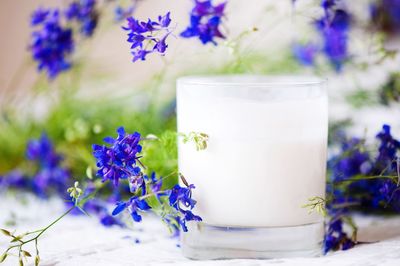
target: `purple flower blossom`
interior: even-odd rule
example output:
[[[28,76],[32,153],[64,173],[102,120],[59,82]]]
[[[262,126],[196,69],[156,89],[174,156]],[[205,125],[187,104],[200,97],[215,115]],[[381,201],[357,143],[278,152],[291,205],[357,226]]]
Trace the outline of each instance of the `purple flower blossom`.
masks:
[[[194,6],[190,14],[190,25],[180,34],[182,38],[187,38],[198,37],[203,44],[206,44],[210,42],[217,46],[217,42],[213,38],[220,38],[224,39],[225,37],[221,32],[220,28],[224,14],[226,2],[221,3],[213,6],[212,0],[200,1],[202,0],[194,0]]]
[[[314,63],[315,58],[316,54],[319,50],[317,46],[311,43],[305,44],[301,44],[297,43],[293,45],[292,50],[294,57],[302,64],[306,66],[312,66]]]
[[[181,226],[183,231],[186,232],[188,231],[186,224],[187,221],[202,221],[201,217],[193,214],[191,210],[195,207],[196,201],[192,199],[192,194],[191,189],[193,189],[196,187],[192,184],[187,187],[182,187],[178,185],[175,185],[170,192],[169,199],[169,204],[176,210],[177,210],[180,215],[175,218]]]
[[[58,154],[55,151],[52,143],[44,132],[39,139],[34,139],[29,141],[27,145],[26,154],[27,159],[33,161],[37,161],[41,166],[49,168],[54,167],[58,165],[63,158]]]
[[[53,190],[64,195],[70,182],[70,175],[69,171],[61,166],[61,163],[63,159],[61,155],[57,154],[49,138],[43,133],[39,140],[32,140],[28,142],[26,154],[28,160],[36,162],[38,166],[38,170],[32,179],[32,189],[38,196],[47,197],[52,190]]]
[[[338,5],[338,0],[325,0],[321,2],[325,12],[324,11],[324,16],[317,20],[315,24],[317,29],[320,33],[322,37],[323,41],[323,51],[336,71],[340,71],[344,62],[348,59],[348,34],[350,26],[350,16],[346,10]]]
[[[42,71],[46,70],[50,79],[55,78],[60,73],[67,70],[71,67],[71,63],[69,59],[74,47],[74,43],[72,37],[72,30],[68,28],[64,28],[60,23],[59,12],[57,9],[49,10],[37,9],[32,16],[32,25],[40,27],[40,28],[32,32],[30,43],[30,48],[33,58],[38,64],[38,70]]]
[[[361,139],[357,138],[352,138],[348,140],[344,138],[341,143],[341,151],[338,155],[333,157],[328,161],[328,165],[332,171],[331,180],[336,181],[342,181],[359,174],[368,174],[371,169],[371,162],[369,154],[363,149],[363,143]]]
[[[340,216],[334,216],[329,222],[327,227],[328,227],[327,233],[326,233],[324,241],[324,254],[328,253],[330,251],[342,250],[346,250],[353,247],[356,243],[344,232],[343,227],[343,222]]]
[[[27,146],[26,153],[27,159],[33,162],[32,168],[34,169],[33,174],[26,174],[21,171],[17,170],[12,171],[0,179],[1,186],[8,188],[26,190],[35,193],[37,196],[45,198],[54,193],[58,193],[62,195],[66,195],[66,191],[70,183],[71,176],[69,170],[61,166],[63,157],[56,152],[50,140],[45,133],[40,138],[36,140],[30,140]]]
[[[150,209],[152,209],[151,208],[144,199],[140,199],[139,197],[135,196],[134,196],[130,198],[129,202],[118,202],[116,208],[113,210],[112,215],[117,215],[126,209],[128,209],[132,217],[135,222],[141,222],[142,218],[140,214],[139,215],[139,211],[146,211]]]
[[[92,36],[95,29],[97,25],[99,16],[98,12],[96,8],[96,0],[78,0],[71,3],[65,12],[66,19],[70,21],[75,20],[80,24],[80,30],[83,35],[87,37]]]
[[[140,176],[141,172],[140,168],[137,165],[142,146],[139,144],[140,140],[140,134],[136,132],[132,134],[126,134],[124,128],[120,127],[117,131],[118,137],[115,139],[108,137],[103,140],[110,145],[109,146],[103,145],[104,146],[97,145],[93,145],[93,154],[96,159],[98,169],[97,175],[103,178],[103,182],[109,180],[113,182],[115,186],[118,186],[119,179],[126,179],[129,177]]]
[[[34,11],[31,15],[31,25],[34,26],[44,22],[49,14],[50,14],[51,10],[47,9],[45,9],[40,7]]]
[[[166,41],[171,32],[169,28],[171,22],[170,15],[170,11],[164,16],[159,16],[156,22],[149,19],[147,22],[138,20],[132,17],[127,17],[127,26],[121,27],[128,32],[128,37],[127,41],[131,44],[131,52],[133,56],[133,62],[140,60],[144,61],[147,55],[151,53],[157,52],[163,56],[165,52],[168,47]]]
[[[380,145],[378,151],[378,155],[376,159],[378,165],[378,171],[382,171],[385,169],[387,170],[384,172],[391,172],[396,171],[397,165],[397,152],[400,148],[400,142],[392,137],[390,130],[391,129],[389,125],[383,125],[382,131],[378,133],[376,137],[380,140]]]

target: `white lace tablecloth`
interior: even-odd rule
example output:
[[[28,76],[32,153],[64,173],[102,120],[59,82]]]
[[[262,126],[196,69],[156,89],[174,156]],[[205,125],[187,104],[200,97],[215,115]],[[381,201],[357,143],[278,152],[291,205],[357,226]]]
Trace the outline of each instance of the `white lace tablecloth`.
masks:
[[[359,245],[351,250],[336,252],[323,257],[262,260],[230,260],[208,261],[193,261],[182,257],[178,239],[170,238],[164,225],[152,216],[144,217],[144,221],[140,224],[136,224],[132,229],[123,229],[118,227],[106,228],[99,224],[95,217],[75,216],[68,216],[47,232],[39,242],[41,265],[56,266],[79,266],[94,265],[98,266],[155,265],[202,265],[207,266],[218,265],[263,265],[298,266],[329,265],[352,266],[387,265],[400,266],[400,217],[385,218],[371,217],[356,217],[357,223],[360,227],[359,240],[372,243]],[[16,228],[20,232],[41,228],[59,216],[65,209],[62,202],[58,200],[42,201],[29,196],[0,196],[0,228]],[[17,257],[9,257],[3,265],[17,265]],[[0,235],[0,246],[2,252],[7,246],[7,239]],[[32,260],[27,265],[33,265]],[[9,224],[15,222],[14,227]]]

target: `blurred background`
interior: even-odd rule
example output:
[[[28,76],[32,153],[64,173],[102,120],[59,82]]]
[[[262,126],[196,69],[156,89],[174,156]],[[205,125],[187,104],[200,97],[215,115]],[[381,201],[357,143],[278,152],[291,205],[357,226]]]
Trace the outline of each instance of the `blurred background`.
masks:
[[[160,177],[177,172],[175,100],[175,83],[177,78],[186,75],[237,74],[286,75],[315,75],[329,79],[330,153],[327,182],[339,182],[338,190],[332,189],[326,193],[336,194],[330,201],[346,202],[350,199],[357,201],[356,205],[333,208],[332,222],[342,221],[356,231],[351,219],[343,214],[352,211],[391,213],[400,211],[400,191],[397,183],[400,162],[396,154],[400,145],[391,135],[400,137],[400,56],[400,1],[388,0],[347,1],[343,0],[229,0],[222,12],[203,15],[206,26],[220,30],[224,38],[212,31],[215,36],[204,43],[198,32],[191,39],[180,35],[195,24],[190,18],[202,12],[194,8],[206,1],[192,0],[35,0],[0,0],[0,193],[15,195],[13,191],[28,191],[42,199],[54,196],[63,199],[68,198],[66,190],[76,180],[86,183],[88,188],[97,187],[101,181],[95,178],[97,167],[92,152],[92,144],[102,144],[104,136],[116,136],[116,129],[123,125],[129,133],[137,131],[144,136],[155,134],[159,140],[145,146],[143,163]],[[133,62],[131,43],[127,41],[129,32],[135,31],[135,27],[129,24],[128,31],[121,28],[128,25],[126,17],[143,21],[154,20],[170,11],[171,22],[168,29],[167,48],[165,52],[152,52],[146,56],[146,60]],[[49,9],[59,11],[59,27],[72,30],[74,49],[63,55],[71,65],[51,76],[46,67],[52,62],[43,62],[37,51],[51,52],[48,61],[57,60],[58,49],[65,49],[63,42],[46,42],[52,29],[46,28],[53,17],[48,14],[41,18]],[[109,214],[110,206],[122,197],[131,196],[127,182],[120,188],[106,187],[88,208],[106,225],[122,225],[120,221]],[[351,235],[342,234],[330,248],[334,250],[351,247],[355,242]],[[394,179],[365,181],[361,179],[342,187],[343,178],[372,178],[378,173],[388,173]],[[70,21],[65,14],[74,4],[79,5],[84,10]],[[89,17],[90,34],[85,35],[80,26]],[[176,174],[164,184],[169,189],[178,182]],[[115,11],[134,7],[131,11],[121,14]],[[10,220],[17,222],[11,209]],[[328,223],[328,234],[337,233],[331,230]],[[331,158],[339,162],[336,167]],[[215,5],[224,1],[212,1]],[[34,17],[39,23],[31,23]],[[387,209],[390,202],[396,203]]]

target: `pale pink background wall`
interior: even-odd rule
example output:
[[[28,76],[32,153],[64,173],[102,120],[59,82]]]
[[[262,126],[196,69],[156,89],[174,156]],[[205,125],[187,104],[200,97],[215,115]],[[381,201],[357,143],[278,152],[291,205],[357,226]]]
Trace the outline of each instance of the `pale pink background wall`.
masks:
[[[76,54],[84,63],[81,85],[85,93],[91,93],[94,89],[96,94],[105,94],[111,90],[118,93],[133,90],[142,83],[150,78],[168,62],[168,73],[178,73],[182,70],[195,69],[200,66],[217,65],[231,58],[228,49],[222,45],[216,48],[211,45],[204,47],[196,40],[183,40],[170,36],[168,54],[164,59],[154,55],[145,62],[132,63],[128,45],[126,41],[126,33],[122,31],[119,25],[112,25],[113,10],[105,10],[107,14],[95,36],[76,49]],[[67,1],[43,0],[0,0],[0,102],[9,101],[7,97],[11,94],[18,94],[17,98],[26,96],[31,84],[38,78],[33,64],[28,69],[25,75],[18,74],[16,79],[11,80],[21,64],[30,58],[27,48],[30,32],[29,21],[30,13],[38,6],[49,6],[66,5]],[[270,0],[253,0],[249,1],[237,0],[230,0],[227,9],[228,16],[226,23],[229,36],[234,37],[241,32],[254,26],[261,30],[247,39],[253,48],[268,52],[288,47],[280,43],[288,43],[292,34],[290,29],[291,1],[287,0],[274,1]],[[191,0],[144,0],[135,14],[140,18],[155,17],[170,10],[177,34],[188,24],[188,15],[191,5]],[[13,88],[6,91],[12,81]]]

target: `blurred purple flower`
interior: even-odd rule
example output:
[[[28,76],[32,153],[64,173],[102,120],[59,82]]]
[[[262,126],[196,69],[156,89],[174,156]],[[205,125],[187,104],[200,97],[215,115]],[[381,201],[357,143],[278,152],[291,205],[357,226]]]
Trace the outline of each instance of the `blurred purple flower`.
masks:
[[[348,58],[348,35],[350,27],[351,18],[348,12],[344,8],[339,5],[337,0],[323,0],[321,4],[324,10],[324,14],[321,18],[316,21],[315,25],[317,29],[320,33],[323,39],[323,51],[336,71],[340,71],[344,63]]]
[[[220,38],[224,39],[225,37],[221,32],[220,27],[224,13],[226,2],[221,3],[213,6],[212,0],[200,1],[202,0],[194,0],[194,6],[190,14],[190,25],[180,34],[182,38],[187,38],[198,37],[203,44],[206,44],[210,42],[217,46],[217,42],[213,38]]]
[[[66,10],[65,13],[66,18],[70,21],[75,20],[80,24],[80,31],[84,36],[88,37],[92,36],[95,29],[97,25],[98,21],[99,14],[96,8],[96,0],[78,0],[73,2],[72,2]]]
[[[293,45],[292,50],[294,57],[302,64],[306,66],[312,66],[314,63],[315,57],[317,53],[319,50],[317,46],[311,43],[305,44],[301,44],[297,43]]]
[[[71,63],[69,57],[73,51],[74,45],[72,37],[72,30],[61,26],[58,9],[46,10],[39,8],[32,14],[32,25],[40,27],[32,32],[29,49],[31,50],[33,59],[38,63],[38,70],[42,71],[46,70],[50,79],[55,78],[60,73],[67,70],[71,67]]]

